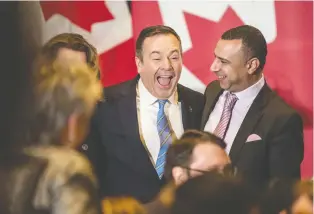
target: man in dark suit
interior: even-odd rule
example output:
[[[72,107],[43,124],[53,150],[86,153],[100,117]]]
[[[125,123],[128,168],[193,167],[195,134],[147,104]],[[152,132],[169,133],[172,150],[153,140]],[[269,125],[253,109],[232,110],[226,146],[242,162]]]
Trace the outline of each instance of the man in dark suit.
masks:
[[[182,51],[180,38],[172,28],[165,26],[152,26],[142,30],[136,42],[136,56],[135,60],[139,74],[135,79],[104,89],[105,100],[99,104],[91,124],[91,130],[86,142],[82,147],[93,164],[99,179],[102,196],[131,196],[144,203],[153,199],[158,193],[164,182],[163,171],[165,160],[165,153],[168,147],[174,139],[179,138],[185,129],[199,129],[204,104],[203,95],[178,84],[182,67]]]
[[[227,31],[223,34],[217,44],[214,52],[215,56],[211,69],[219,79],[213,82],[208,85],[205,93],[206,101],[202,119],[201,128],[206,131],[214,133],[225,140],[227,144],[226,150],[230,157],[232,162],[244,176],[246,178],[254,183],[259,185],[267,183],[271,178],[278,177],[300,177],[300,165],[303,159],[303,126],[301,118],[297,112],[289,106],[277,95],[270,89],[265,80],[262,72],[265,64],[267,52],[267,45],[264,37],[260,31],[254,27],[245,25],[234,28]]]

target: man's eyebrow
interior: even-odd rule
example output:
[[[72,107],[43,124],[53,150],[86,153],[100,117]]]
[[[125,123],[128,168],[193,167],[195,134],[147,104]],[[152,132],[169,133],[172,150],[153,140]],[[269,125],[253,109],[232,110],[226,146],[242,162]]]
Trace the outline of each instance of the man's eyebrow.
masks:
[[[230,61],[224,58],[220,57],[215,54],[214,53],[215,58],[217,58],[222,61],[224,61],[230,63]]]
[[[158,51],[152,51],[150,54],[150,55],[155,54],[160,54],[160,52]]]
[[[176,50],[172,50],[169,55],[172,55],[174,53],[178,53],[179,55],[179,50],[175,49]]]

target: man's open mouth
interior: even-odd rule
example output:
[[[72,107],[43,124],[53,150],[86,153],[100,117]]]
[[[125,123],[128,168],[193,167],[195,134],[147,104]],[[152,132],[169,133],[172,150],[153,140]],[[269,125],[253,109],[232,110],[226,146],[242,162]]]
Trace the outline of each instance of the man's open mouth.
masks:
[[[159,75],[161,76],[157,76],[157,80],[160,85],[165,87],[170,86],[171,80],[175,77],[172,75]]]

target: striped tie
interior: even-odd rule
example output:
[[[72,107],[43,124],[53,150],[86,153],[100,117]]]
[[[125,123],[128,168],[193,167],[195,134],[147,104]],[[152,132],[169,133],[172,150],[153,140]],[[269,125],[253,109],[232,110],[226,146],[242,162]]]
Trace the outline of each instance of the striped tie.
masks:
[[[224,105],[223,111],[219,122],[214,132],[214,134],[222,139],[224,139],[225,136],[229,125],[232,113],[233,108],[235,104],[238,99],[235,95],[228,92],[226,96],[226,99]]]
[[[171,143],[172,139],[171,134],[171,130],[166,116],[164,111],[164,107],[168,100],[158,100],[159,105],[159,109],[157,117],[157,128],[160,140],[160,149],[157,160],[156,165],[156,170],[159,177],[161,179],[163,175],[167,149]]]

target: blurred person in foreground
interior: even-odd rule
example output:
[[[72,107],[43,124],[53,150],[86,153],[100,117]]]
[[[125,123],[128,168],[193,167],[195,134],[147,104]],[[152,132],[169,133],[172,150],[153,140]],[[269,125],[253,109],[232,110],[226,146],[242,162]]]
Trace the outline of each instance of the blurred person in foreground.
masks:
[[[243,179],[236,176],[231,176],[222,174],[216,171],[212,171],[207,173],[190,179],[183,184],[179,186],[175,193],[175,199],[172,208],[172,214],[206,214],[210,213],[217,214],[228,214],[232,213],[239,214],[258,214],[259,196]]]
[[[102,205],[104,214],[147,214],[146,210],[144,208],[140,202],[133,198],[129,197],[109,197],[102,200]]]
[[[86,64],[44,63],[35,72],[35,110],[34,119],[30,127],[30,138],[33,145],[16,152],[1,155],[1,159],[7,161],[0,161],[0,176],[3,181],[1,187],[1,202],[8,204],[0,211],[4,213],[28,213],[43,212],[61,214],[97,214],[101,213],[100,202],[97,192],[97,183],[89,163],[82,155],[73,149],[79,146],[84,138],[88,128],[90,116],[92,115],[96,102],[102,97],[102,87],[96,76]]]
[[[261,214],[313,214],[313,181],[311,180],[282,179],[277,179],[272,181],[269,187],[265,192],[261,205]]]
[[[90,68],[99,76],[100,74],[99,61],[97,52],[96,48],[85,39],[82,35],[74,33],[63,33],[56,35],[49,40],[45,43],[41,50],[41,55],[48,59],[52,61],[56,60],[61,61],[65,61],[70,63],[73,62],[78,62],[87,63]]]
[[[0,99],[1,103],[0,112],[0,135],[1,137],[0,150],[6,153],[23,146],[27,143],[26,138],[27,129],[29,125],[29,121],[32,117],[33,103],[33,85],[31,72],[33,61],[41,46],[41,23],[39,18],[40,14],[37,7],[38,2],[10,1],[0,1],[0,26],[3,31],[0,36],[0,44],[1,48],[0,57],[0,71],[1,75],[0,82]]]
[[[173,181],[176,186],[178,186],[185,182],[190,178],[198,176],[210,171],[214,170],[218,171],[222,173],[233,173],[235,172],[233,167],[228,156],[224,150],[226,146],[225,142],[218,137],[210,133],[194,130],[188,130],[183,134],[181,138],[170,146],[166,156],[165,177],[169,182]]]
[[[81,35],[76,33],[63,33],[55,35],[51,38],[45,43],[41,49],[40,54],[38,54],[38,61],[41,62],[42,60],[55,61],[66,64],[77,63],[86,63],[94,73],[96,73],[98,78],[100,79],[100,75],[99,58],[97,53],[97,49],[90,43]],[[94,156],[89,154],[93,154],[97,151],[94,151],[85,144],[81,144],[78,148],[79,151],[86,153],[88,158],[93,162]]]
[[[196,177],[211,171],[216,171],[223,174],[231,174],[235,175],[236,172],[232,165],[228,156],[224,150],[226,145],[221,139],[212,134],[205,132],[194,130],[187,130],[180,139],[176,141],[170,146],[166,155],[165,174],[165,178],[168,184],[163,188],[157,198],[152,203],[145,204],[145,208],[147,209],[149,214],[157,213],[170,213],[170,208],[174,199],[173,193],[174,194],[176,188],[184,183],[189,179]]]
[[[300,181],[295,185],[292,197],[292,203],[287,207],[280,212],[280,214],[313,214],[313,208],[314,210],[313,203],[313,180],[303,180],[301,181]]]

